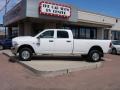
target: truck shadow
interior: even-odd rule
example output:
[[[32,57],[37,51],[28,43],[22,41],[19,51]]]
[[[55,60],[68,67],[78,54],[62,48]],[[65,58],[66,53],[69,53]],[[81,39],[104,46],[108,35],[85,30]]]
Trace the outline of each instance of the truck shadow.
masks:
[[[69,56],[34,56],[34,58],[33,56],[31,60],[34,61],[39,60],[37,61],[41,60],[39,61],[45,60],[43,61],[47,60],[46,61],[50,60],[51,62],[51,60],[54,61],[58,60],[61,61],[82,61],[89,62],[87,58],[83,57],[79,57]]]
[[[61,56],[63,57],[59,56],[53,56],[55,57],[51,56],[33,56],[31,59],[31,61],[80,61],[84,62],[93,63],[92,61],[89,61],[89,59],[85,57],[80,57],[68,56],[70,57],[66,56]],[[21,61],[18,57],[12,56],[14,57],[10,57],[9,60],[11,62]],[[99,60],[102,61],[106,61],[103,59]]]
[[[34,58],[33,56],[31,60],[55,60],[68,61],[85,61],[85,59],[80,57],[76,57],[68,56],[70,57],[66,56],[34,56]]]

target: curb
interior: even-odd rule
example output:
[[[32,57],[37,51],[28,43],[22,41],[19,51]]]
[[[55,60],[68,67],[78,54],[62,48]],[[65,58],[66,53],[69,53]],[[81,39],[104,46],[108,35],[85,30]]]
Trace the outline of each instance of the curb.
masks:
[[[103,66],[103,62],[100,62],[95,65],[87,66],[75,68],[69,68],[61,70],[53,71],[40,71],[29,66],[25,64],[20,61],[18,63],[22,65],[36,74],[40,76],[50,77],[62,75],[68,75],[73,72],[79,71],[86,70],[96,69],[99,68]]]
[[[9,61],[13,63],[17,62],[18,63],[22,65],[23,66],[37,75],[46,77],[50,77],[62,75],[68,75],[73,72],[84,70],[88,70],[95,69],[102,67],[104,62],[102,61],[103,62],[99,62],[94,65],[90,65],[88,66],[86,65],[82,67],[74,68],[69,68],[61,70],[51,71],[40,71],[26,64],[21,61],[20,61],[16,58],[13,56],[8,55],[8,54],[3,52],[3,54],[10,58]]]
[[[1,54],[3,54],[8,57],[10,58],[12,56],[10,56],[4,52]]]
[[[13,63],[18,62],[20,61],[18,60],[13,56],[8,55],[7,53],[3,52],[2,54],[8,57],[9,57],[9,61]]]
[[[51,77],[56,76],[69,74],[69,73],[68,69],[61,70],[53,71],[40,71],[29,66],[25,64],[20,61],[18,63],[20,64],[31,71],[37,75],[45,77]]]

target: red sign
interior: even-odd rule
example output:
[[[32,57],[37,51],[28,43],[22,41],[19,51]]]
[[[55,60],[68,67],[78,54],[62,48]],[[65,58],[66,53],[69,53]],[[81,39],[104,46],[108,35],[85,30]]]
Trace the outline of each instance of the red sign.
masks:
[[[39,5],[40,9],[39,13],[42,15],[56,16],[58,17],[69,18],[71,15],[71,7],[65,5],[53,3],[47,2],[42,1],[44,2],[40,2],[40,7]]]

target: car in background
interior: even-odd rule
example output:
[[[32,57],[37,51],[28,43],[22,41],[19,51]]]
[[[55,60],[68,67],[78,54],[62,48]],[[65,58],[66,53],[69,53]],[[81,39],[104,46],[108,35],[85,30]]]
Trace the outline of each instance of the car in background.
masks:
[[[113,39],[112,44],[111,54],[120,54],[120,40],[114,40]]]
[[[10,37],[3,39],[0,40],[0,50],[6,49],[10,49],[12,46],[12,40],[13,36],[11,37]]]

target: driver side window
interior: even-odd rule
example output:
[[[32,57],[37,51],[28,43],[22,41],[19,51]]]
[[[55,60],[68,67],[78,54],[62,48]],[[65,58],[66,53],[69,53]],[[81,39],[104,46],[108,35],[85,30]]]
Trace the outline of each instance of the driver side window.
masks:
[[[40,35],[40,38],[54,38],[54,31],[47,31],[43,33]]]

